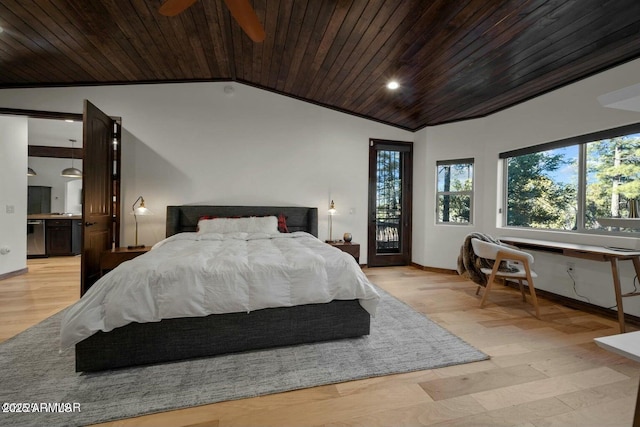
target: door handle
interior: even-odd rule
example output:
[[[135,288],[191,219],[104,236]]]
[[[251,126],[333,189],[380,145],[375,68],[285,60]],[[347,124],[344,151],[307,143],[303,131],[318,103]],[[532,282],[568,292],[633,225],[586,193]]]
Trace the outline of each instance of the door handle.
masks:
[[[85,222],[85,226],[88,227],[92,226],[98,223],[96,222]]]

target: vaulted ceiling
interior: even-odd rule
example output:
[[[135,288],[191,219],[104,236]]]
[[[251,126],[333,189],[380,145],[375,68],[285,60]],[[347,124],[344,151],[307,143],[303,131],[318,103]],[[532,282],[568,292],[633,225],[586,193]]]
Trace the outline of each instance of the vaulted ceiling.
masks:
[[[409,130],[487,115],[640,56],[640,0],[255,0],[251,2],[267,34],[263,43],[253,43],[241,30],[221,0],[200,0],[176,17],[164,17],[157,12],[163,0],[1,0],[0,11],[0,88],[196,81],[236,81]],[[401,87],[393,92],[384,87],[389,79],[396,79]]]

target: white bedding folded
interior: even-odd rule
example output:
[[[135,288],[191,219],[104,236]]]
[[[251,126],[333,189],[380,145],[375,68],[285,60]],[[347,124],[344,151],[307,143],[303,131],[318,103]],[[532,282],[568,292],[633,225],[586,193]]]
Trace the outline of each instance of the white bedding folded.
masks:
[[[232,233],[181,233],[159,242],[150,252],[122,264],[96,282],[81,299],[66,312],[61,325],[61,348],[70,347],[98,331],[108,331],[132,322],[154,322],[169,318],[192,317],[238,312],[247,312],[270,307],[282,307],[339,300],[360,299],[361,306],[374,316],[379,296],[351,255],[323,243],[311,235],[303,232],[270,234],[236,232]]]

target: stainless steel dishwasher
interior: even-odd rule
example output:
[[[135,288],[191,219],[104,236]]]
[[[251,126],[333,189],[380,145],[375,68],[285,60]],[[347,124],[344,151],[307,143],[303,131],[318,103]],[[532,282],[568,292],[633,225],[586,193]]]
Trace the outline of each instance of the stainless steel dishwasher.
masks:
[[[45,226],[45,220],[27,220],[27,257],[33,257],[46,256],[46,249]]]

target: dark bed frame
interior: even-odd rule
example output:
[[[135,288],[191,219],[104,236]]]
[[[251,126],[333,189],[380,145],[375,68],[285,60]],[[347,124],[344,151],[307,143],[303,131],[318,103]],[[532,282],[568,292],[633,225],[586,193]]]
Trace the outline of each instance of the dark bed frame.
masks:
[[[356,337],[370,334],[370,316],[360,305],[358,300],[335,300],[328,303],[258,310],[248,313],[234,313],[201,317],[168,319],[151,323],[132,323],[109,332],[99,332],[76,344],[76,371],[88,372],[204,357],[236,352]],[[191,206],[167,206],[167,237],[180,232],[196,231],[198,221],[201,216],[232,217],[279,215],[284,214],[287,218],[288,231],[305,231],[317,237],[318,208],[296,207],[229,206]]]

